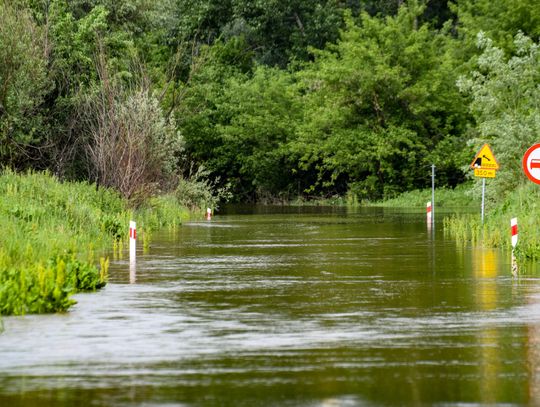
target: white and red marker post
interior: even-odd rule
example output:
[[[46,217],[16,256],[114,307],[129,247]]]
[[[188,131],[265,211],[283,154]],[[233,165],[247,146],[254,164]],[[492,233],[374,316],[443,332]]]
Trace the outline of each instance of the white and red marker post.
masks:
[[[132,284],[136,282],[136,240],[137,236],[136,227],[136,222],[130,220],[129,227],[130,253],[130,261],[129,265],[130,279],[130,283]]]
[[[135,263],[136,261],[136,239],[137,235],[136,228],[136,222],[132,221],[130,221],[129,227],[130,249],[130,263]]]
[[[514,252],[514,248],[516,247],[518,240],[518,231],[517,218],[512,218],[510,223],[511,225],[511,245],[512,243],[511,265],[512,275],[515,277],[519,276],[518,275],[518,267],[516,258]]]
[[[206,218],[207,220],[211,220],[212,216],[212,212],[211,208],[207,208]]]
[[[513,250],[516,246],[518,241],[518,231],[517,218],[512,218],[511,221],[511,242]]]
[[[432,203],[430,200],[426,205],[426,216],[428,225],[431,225],[432,221]]]

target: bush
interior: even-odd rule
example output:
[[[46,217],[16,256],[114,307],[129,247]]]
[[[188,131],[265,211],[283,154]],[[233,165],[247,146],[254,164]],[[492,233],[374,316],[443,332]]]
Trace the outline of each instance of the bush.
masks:
[[[95,177],[99,184],[116,189],[126,198],[133,200],[136,205],[141,203],[155,192],[158,186],[168,184],[176,167],[178,156],[183,147],[183,141],[173,122],[166,122],[157,99],[153,97],[148,87],[143,83],[134,90],[130,90],[109,78],[106,68],[101,68],[102,83],[95,91],[93,95],[87,96],[79,108],[79,113],[87,133],[86,149]]]
[[[197,171],[188,178],[179,178],[175,194],[179,204],[192,210],[204,210],[208,208],[216,209],[220,201],[228,201],[231,197],[228,186],[222,187],[216,186],[219,180],[213,181],[209,181],[209,171],[205,170],[204,167],[199,167]]]

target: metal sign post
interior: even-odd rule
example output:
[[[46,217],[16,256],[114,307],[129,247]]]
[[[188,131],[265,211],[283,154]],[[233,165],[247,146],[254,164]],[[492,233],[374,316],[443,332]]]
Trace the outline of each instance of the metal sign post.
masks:
[[[484,223],[485,203],[485,195],[486,177],[482,178],[482,194],[481,213],[481,221],[482,225]]]
[[[432,164],[432,192],[431,211],[431,222],[433,226],[435,222],[435,174],[435,166],[436,165]]]
[[[496,172],[499,168],[499,165],[493,154],[492,150],[488,144],[484,144],[480,150],[479,150],[470,166],[474,171],[474,176],[482,178],[482,192],[481,215],[481,222],[484,223],[485,207],[485,198],[486,178],[495,178]]]

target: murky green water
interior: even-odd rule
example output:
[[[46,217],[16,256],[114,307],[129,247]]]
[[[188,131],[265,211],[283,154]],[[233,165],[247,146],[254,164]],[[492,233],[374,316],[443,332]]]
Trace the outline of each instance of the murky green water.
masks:
[[[433,234],[427,231],[423,214],[373,209],[289,209],[278,214],[261,207],[258,212],[217,216],[211,221],[191,222],[174,231],[155,235],[149,254],[139,253],[136,274],[131,276],[127,260],[117,260],[112,267],[111,283],[100,293],[77,295],[78,304],[67,314],[4,318],[5,331],[0,337],[0,406],[128,406],[141,405],[232,406],[483,405],[540,405],[540,279],[530,269],[518,280],[511,278],[509,253],[456,244],[439,229]]]

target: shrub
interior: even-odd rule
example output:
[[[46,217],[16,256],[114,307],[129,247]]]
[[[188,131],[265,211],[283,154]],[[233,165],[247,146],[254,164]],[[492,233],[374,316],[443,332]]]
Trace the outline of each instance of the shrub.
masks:
[[[179,178],[175,194],[179,204],[187,207],[193,210],[203,210],[208,207],[215,209],[220,201],[228,201],[231,197],[228,185],[221,187],[217,186],[218,180],[210,181],[209,176],[209,172],[201,165],[194,174],[187,178]]]
[[[99,184],[116,189],[126,198],[140,203],[154,192],[160,184],[166,184],[172,175],[183,144],[181,136],[175,129],[174,123],[165,120],[157,99],[152,95],[148,86],[143,83],[131,90],[109,78],[106,68],[100,68],[102,83],[90,96],[86,96],[79,107],[79,113],[87,133],[85,148],[95,176]]]

